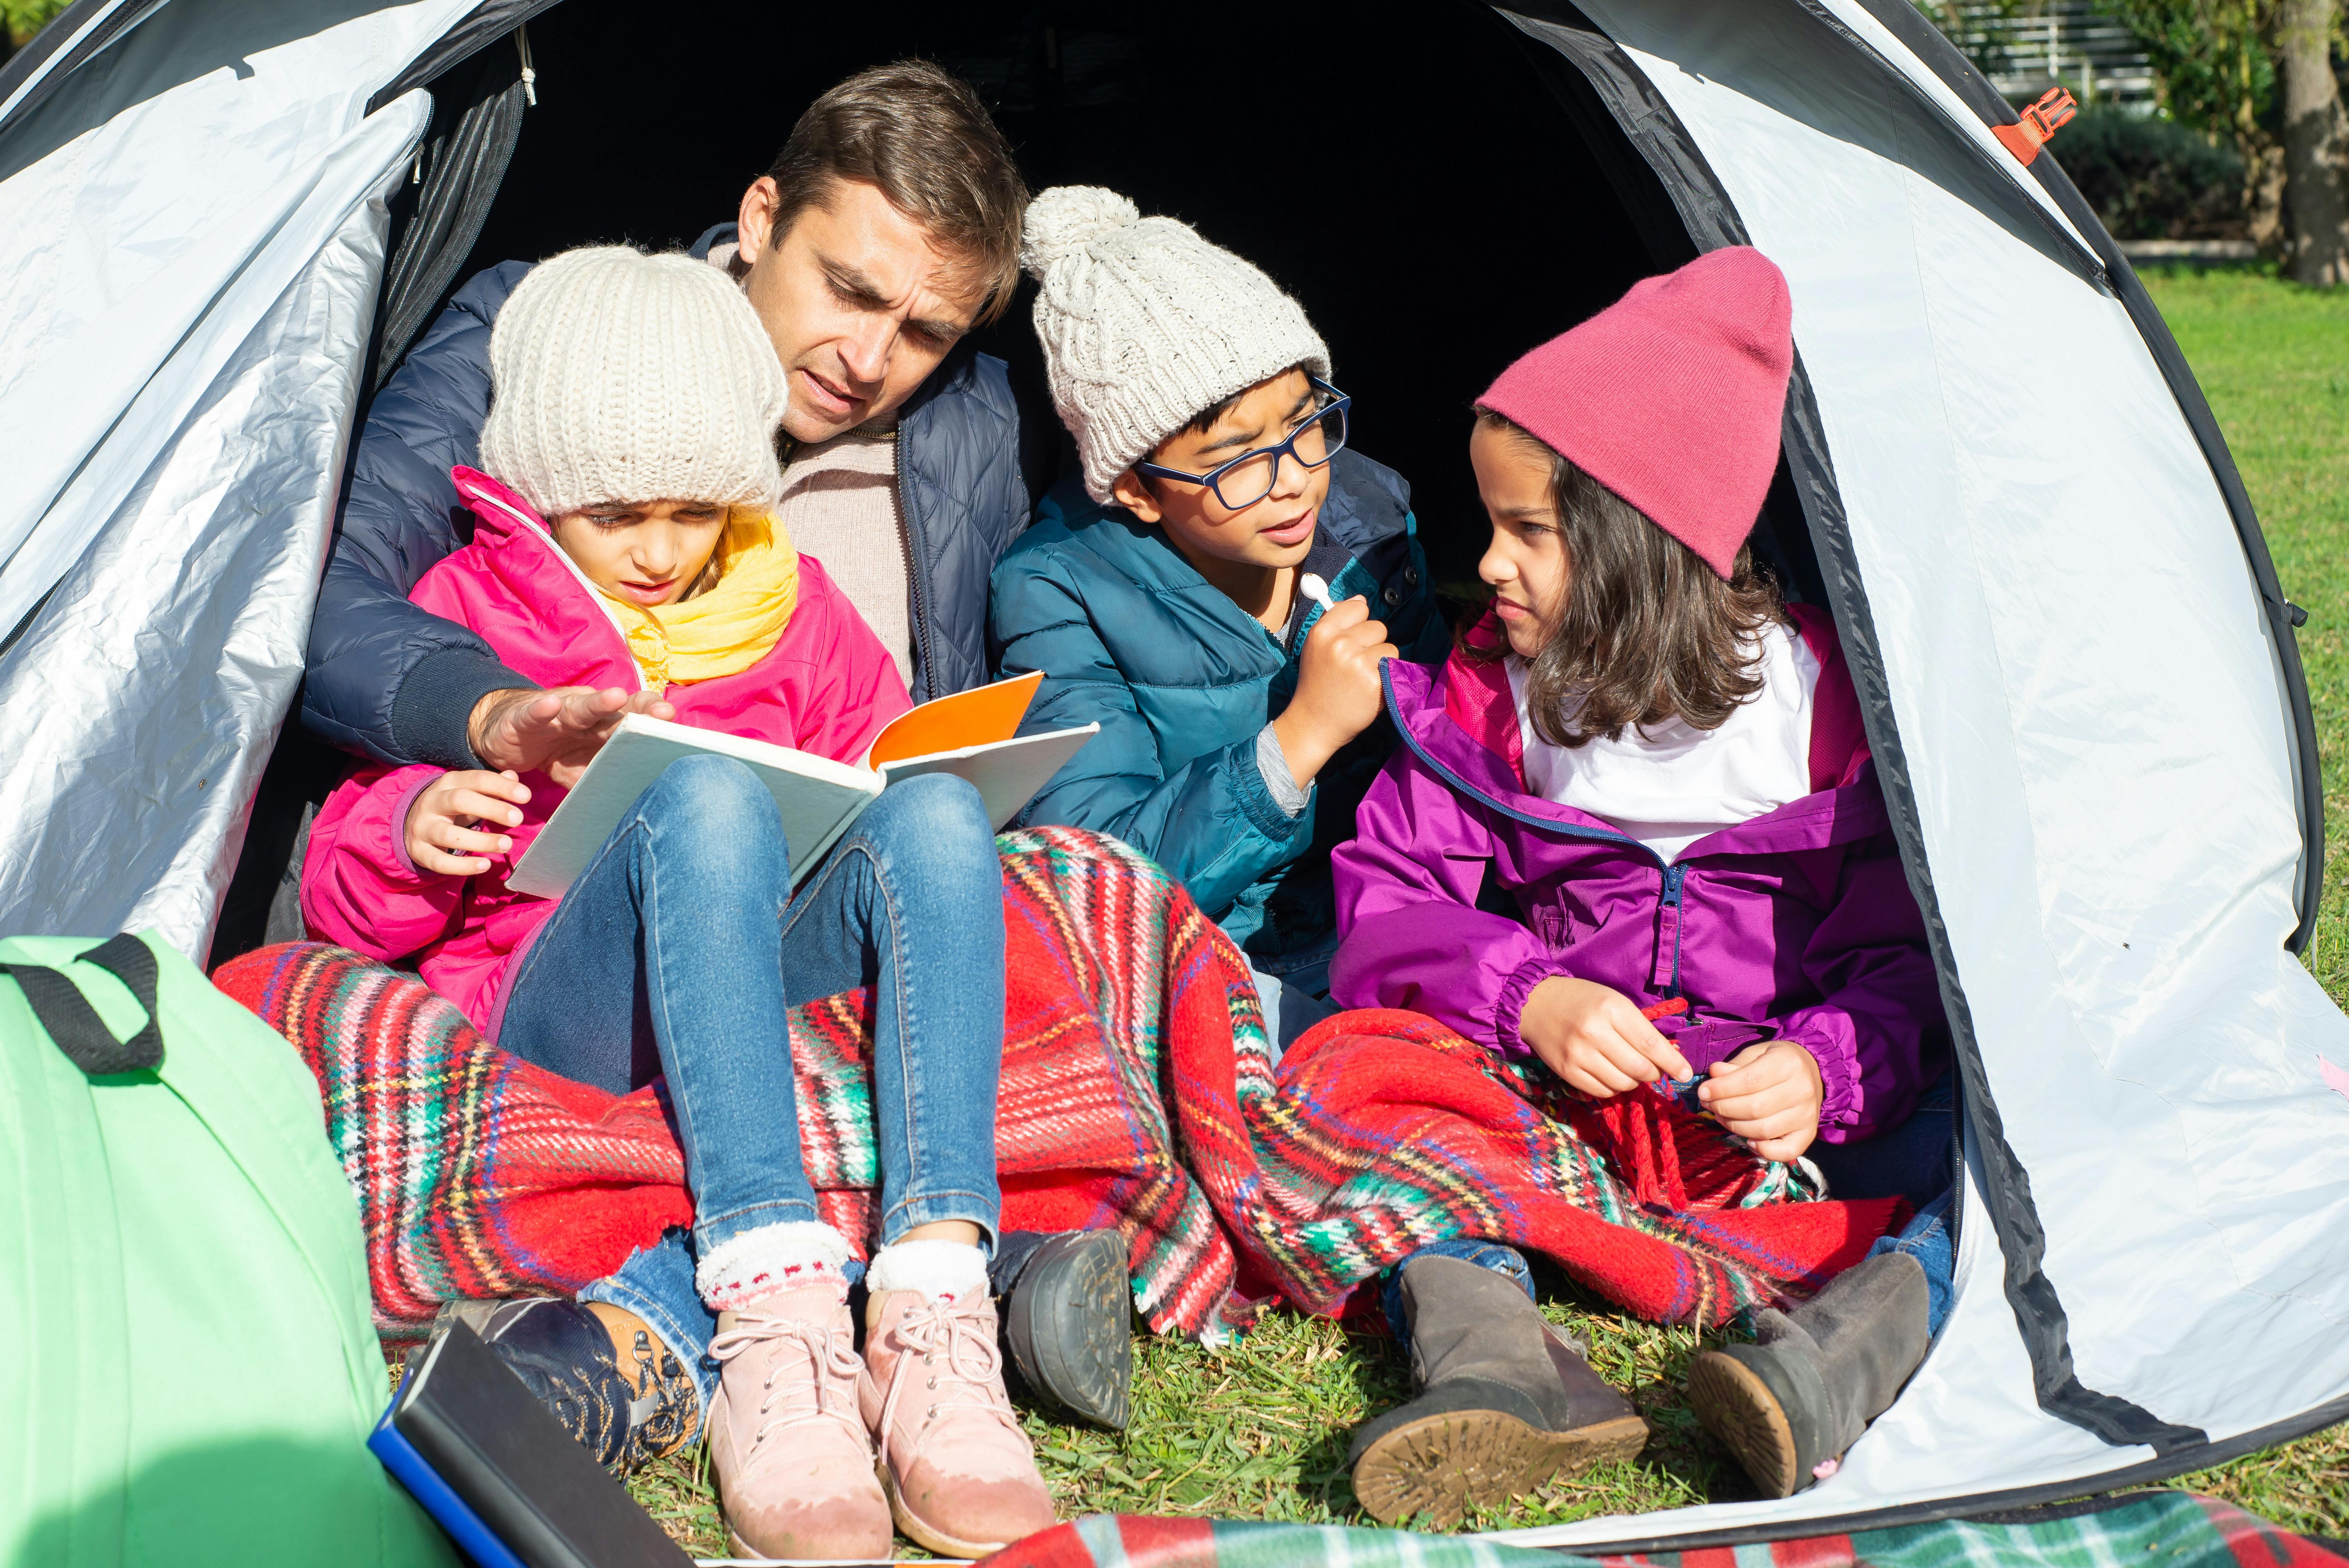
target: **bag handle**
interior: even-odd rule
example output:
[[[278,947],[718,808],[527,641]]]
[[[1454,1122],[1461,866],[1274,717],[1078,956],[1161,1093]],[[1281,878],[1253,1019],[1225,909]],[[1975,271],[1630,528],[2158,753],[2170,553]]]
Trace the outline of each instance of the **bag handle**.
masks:
[[[145,1026],[127,1040],[118,1041],[81,992],[59,969],[52,965],[0,963],[0,969],[16,981],[38,1022],[59,1049],[88,1075],[98,1076],[159,1069],[163,1054],[157,1006],[158,965],[153,952],[134,935],[125,932],[76,957],[108,971],[125,985],[148,1015]]]

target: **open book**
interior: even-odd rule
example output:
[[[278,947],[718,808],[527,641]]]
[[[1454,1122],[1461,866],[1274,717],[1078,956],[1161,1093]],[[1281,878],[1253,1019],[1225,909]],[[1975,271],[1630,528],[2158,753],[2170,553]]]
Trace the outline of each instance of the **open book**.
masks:
[[[795,883],[808,875],[866,807],[892,783],[927,773],[952,772],[978,787],[994,829],[1005,825],[1098,729],[1098,724],[1025,737],[1014,735],[1042,678],[1035,673],[925,703],[893,721],[875,737],[859,767],[772,744],[636,715],[625,717],[507,877],[507,886],[529,895],[557,898],[573,883],[628,809],[671,762],[699,752],[726,756],[750,765],[781,807]]]

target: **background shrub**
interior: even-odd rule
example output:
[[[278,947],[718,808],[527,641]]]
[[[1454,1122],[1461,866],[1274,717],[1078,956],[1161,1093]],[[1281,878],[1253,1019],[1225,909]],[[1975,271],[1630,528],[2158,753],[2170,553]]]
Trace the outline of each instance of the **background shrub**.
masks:
[[[2111,233],[2118,240],[2199,240],[2244,238],[2248,230],[2241,201],[2244,173],[2240,154],[2231,146],[2217,145],[2174,121],[2101,104],[2083,108],[2060,133],[2053,150]]]

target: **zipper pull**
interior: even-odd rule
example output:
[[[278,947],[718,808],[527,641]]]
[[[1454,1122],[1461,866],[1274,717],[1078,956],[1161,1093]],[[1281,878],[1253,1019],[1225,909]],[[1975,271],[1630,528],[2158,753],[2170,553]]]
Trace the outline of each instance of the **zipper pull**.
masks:
[[[1685,867],[1676,863],[1663,868],[1650,988],[1657,994],[1668,997],[1679,996],[1679,953]]]

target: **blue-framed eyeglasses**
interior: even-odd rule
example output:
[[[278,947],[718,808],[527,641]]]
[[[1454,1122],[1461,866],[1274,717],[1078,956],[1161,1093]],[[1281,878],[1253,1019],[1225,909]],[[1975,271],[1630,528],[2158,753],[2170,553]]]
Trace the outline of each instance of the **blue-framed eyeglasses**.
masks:
[[[1168,479],[1208,487],[1225,510],[1239,512],[1263,500],[1275,487],[1280,458],[1289,456],[1308,469],[1322,467],[1346,445],[1350,398],[1325,381],[1309,376],[1309,382],[1322,403],[1286,439],[1275,445],[1248,450],[1205,474],[1193,474],[1146,462],[1137,462],[1132,470],[1139,476]]]

